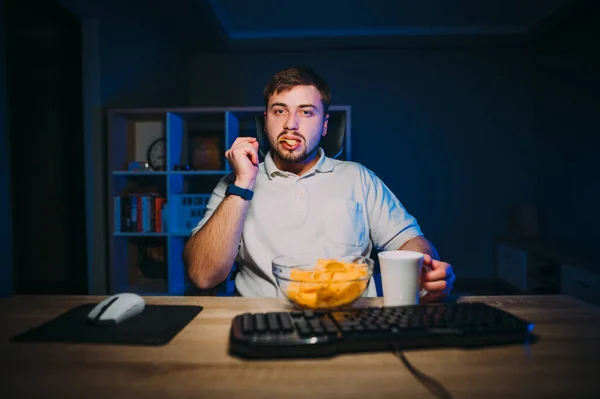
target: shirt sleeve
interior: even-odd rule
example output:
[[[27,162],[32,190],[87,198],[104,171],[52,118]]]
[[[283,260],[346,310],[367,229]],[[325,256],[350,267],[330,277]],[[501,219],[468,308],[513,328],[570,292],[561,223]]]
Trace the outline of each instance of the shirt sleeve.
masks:
[[[375,247],[379,250],[397,250],[412,238],[423,235],[416,219],[412,215],[408,213],[402,204],[387,186],[373,172],[366,168],[363,168],[363,186],[366,197],[367,216],[369,220],[370,232],[371,238]]]
[[[200,221],[196,227],[192,229],[191,234],[192,235],[196,234],[204,225],[209,219],[214,212],[223,200],[225,196],[225,192],[229,183],[231,182],[234,176],[233,174],[229,174],[220,179],[220,180],[215,187],[208,202],[206,211],[203,218]]]

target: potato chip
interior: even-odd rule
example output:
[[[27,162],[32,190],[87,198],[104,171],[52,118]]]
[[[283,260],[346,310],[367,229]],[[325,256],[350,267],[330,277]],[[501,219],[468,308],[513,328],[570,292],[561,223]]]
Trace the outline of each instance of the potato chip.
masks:
[[[327,271],[335,272],[342,271],[346,271],[346,267],[341,263],[337,262],[331,262],[324,266]]]
[[[338,307],[352,302],[364,292],[368,283],[368,265],[345,262],[334,259],[318,259],[313,270],[292,270],[290,278],[296,282],[291,282],[287,288],[287,295],[291,300],[300,305],[312,308],[327,308]]]

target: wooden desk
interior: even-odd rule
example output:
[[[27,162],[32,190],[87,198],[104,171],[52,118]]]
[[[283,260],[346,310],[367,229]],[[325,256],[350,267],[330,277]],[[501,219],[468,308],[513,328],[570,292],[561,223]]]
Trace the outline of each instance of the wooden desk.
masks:
[[[16,296],[0,301],[0,397],[115,398],[293,398],[433,398],[392,353],[344,355],[329,359],[270,361],[245,361],[227,355],[228,335],[231,319],[237,314],[250,311],[271,311],[287,308],[279,299],[254,298],[188,297],[146,297],[149,304],[197,304],[206,307],[170,344],[162,347],[137,347],[79,344],[9,343],[10,337],[46,321],[79,304],[99,301],[102,297]],[[600,309],[567,296],[513,296],[509,297],[468,297],[461,300],[481,300],[509,311],[535,323],[535,331],[542,339],[531,346],[520,345],[473,350],[447,349],[407,351],[405,355],[414,366],[441,383],[456,398],[517,398],[542,397],[547,398],[600,397],[600,348],[597,344],[600,336]],[[381,298],[366,300],[361,304],[381,305]]]

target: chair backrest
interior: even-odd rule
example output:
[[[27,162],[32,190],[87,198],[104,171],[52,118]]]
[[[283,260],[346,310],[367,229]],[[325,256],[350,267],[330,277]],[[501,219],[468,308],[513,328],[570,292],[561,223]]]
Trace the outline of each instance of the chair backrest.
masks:
[[[344,146],[344,139],[346,128],[346,114],[342,112],[331,115],[328,124],[328,130],[326,135],[321,139],[320,146],[324,149],[325,155],[331,158],[337,158],[342,154]],[[270,148],[264,129],[264,115],[256,115],[255,117],[257,133],[257,137],[259,144],[259,151],[264,159]]]

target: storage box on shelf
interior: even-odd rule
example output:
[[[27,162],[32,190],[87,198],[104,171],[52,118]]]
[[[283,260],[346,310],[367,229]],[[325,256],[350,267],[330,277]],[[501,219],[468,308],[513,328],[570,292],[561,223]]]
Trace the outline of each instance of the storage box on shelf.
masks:
[[[202,217],[212,190],[220,179],[232,171],[223,154],[238,137],[256,137],[256,118],[263,115],[264,107],[195,107],[191,108],[108,109],[107,127],[108,131],[108,172],[109,176],[108,199],[109,230],[112,235],[109,244],[110,292],[136,292],[147,295],[183,295],[190,290],[181,256],[192,229]],[[330,125],[338,122],[343,113],[346,126],[344,151],[338,159],[350,160],[350,106],[331,106]],[[228,295],[233,288],[230,283],[218,292]]]

